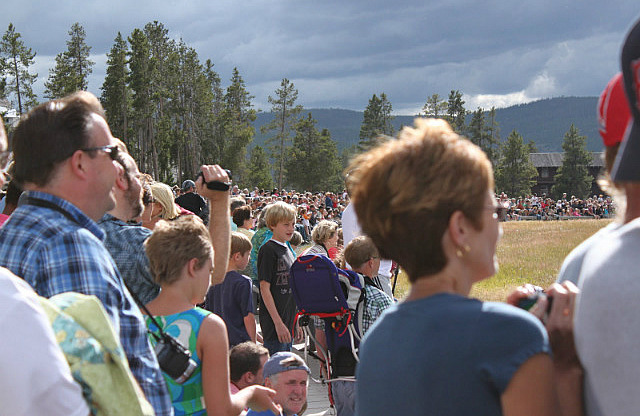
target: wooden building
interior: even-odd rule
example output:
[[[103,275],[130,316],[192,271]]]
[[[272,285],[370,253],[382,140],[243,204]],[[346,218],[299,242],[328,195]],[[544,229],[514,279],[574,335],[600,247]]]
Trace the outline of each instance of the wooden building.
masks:
[[[532,193],[540,196],[544,194],[549,195],[554,182],[554,177],[561,166],[562,166],[564,153],[559,152],[553,153],[529,153],[530,160],[538,172],[538,176],[535,178],[536,183],[532,188]],[[604,152],[592,152],[592,162],[588,168],[589,174],[594,178],[592,184],[591,191],[591,195],[604,193],[596,183],[604,165]]]

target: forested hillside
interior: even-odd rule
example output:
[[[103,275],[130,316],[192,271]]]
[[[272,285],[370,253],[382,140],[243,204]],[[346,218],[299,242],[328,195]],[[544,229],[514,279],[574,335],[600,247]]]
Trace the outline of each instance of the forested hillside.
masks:
[[[597,97],[562,97],[543,100],[496,110],[496,119],[499,124],[501,140],[504,142],[509,134],[515,129],[523,136],[525,143],[533,139],[539,152],[561,152],[562,140],[572,123],[576,126],[581,134],[587,137],[587,149],[591,151],[601,151],[602,147],[597,128],[596,111]],[[337,142],[338,149],[342,150],[358,143],[359,133],[363,118],[363,112],[339,109],[305,109],[305,112],[310,112],[317,121],[317,129],[325,128],[329,130],[333,139]],[[271,113],[259,113],[254,123],[256,134],[253,145],[263,145],[265,138],[260,132],[260,127],[272,119]],[[396,131],[404,125],[411,125],[414,116],[396,116],[393,122]],[[467,115],[467,123],[471,120],[471,115]]]

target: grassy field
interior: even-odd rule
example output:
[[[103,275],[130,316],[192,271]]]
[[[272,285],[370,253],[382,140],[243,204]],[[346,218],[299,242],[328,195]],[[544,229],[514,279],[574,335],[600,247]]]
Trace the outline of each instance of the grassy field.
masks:
[[[574,220],[570,221],[528,221],[503,223],[504,234],[497,247],[497,253],[500,266],[499,273],[493,277],[475,285],[470,296],[486,300],[494,300],[503,301],[514,288],[524,283],[533,283],[545,288],[555,281],[557,274],[566,255],[581,242],[609,223],[611,220]],[[408,288],[408,281],[401,272],[396,289],[396,297],[402,299]]]

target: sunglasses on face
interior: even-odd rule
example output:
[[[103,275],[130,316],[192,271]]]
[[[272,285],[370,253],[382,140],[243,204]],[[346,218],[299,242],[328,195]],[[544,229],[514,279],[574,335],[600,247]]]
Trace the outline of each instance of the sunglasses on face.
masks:
[[[109,155],[109,156],[112,160],[116,160],[119,154],[119,149],[117,145],[108,145],[104,146],[87,148],[78,149],[85,152],[92,152],[101,151]]]

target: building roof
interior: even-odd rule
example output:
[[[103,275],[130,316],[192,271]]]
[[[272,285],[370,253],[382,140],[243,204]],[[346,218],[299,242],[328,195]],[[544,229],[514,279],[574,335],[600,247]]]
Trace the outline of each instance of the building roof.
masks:
[[[555,152],[551,153],[530,153],[529,158],[532,163],[536,168],[547,167],[561,167],[562,165],[564,153],[560,152]],[[589,165],[595,167],[600,167],[604,166],[604,152],[591,152],[592,158],[592,163]]]

